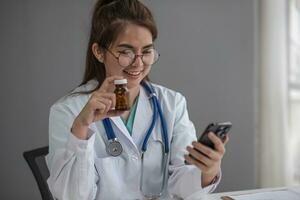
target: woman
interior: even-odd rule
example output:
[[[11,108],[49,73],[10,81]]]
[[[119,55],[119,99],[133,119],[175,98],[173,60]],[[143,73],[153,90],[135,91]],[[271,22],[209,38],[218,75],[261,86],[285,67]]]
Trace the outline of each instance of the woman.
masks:
[[[87,51],[85,75],[82,84],[69,95],[61,99],[51,107],[49,123],[49,154],[47,158],[47,163],[50,170],[50,176],[48,180],[49,187],[54,197],[58,199],[82,200],[89,199],[142,199],[146,197],[155,198],[192,198],[213,191],[220,179],[220,164],[225,151],[224,146],[229,138],[223,142],[211,132],[208,136],[215,146],[214,150],[195,141],[196,136],[194,127],[188,116],[185,98],[180,94],[164,87],[149,82],[148,76],[152,65],[158,60],[158,54],[153,44],[157,36],[157,29],[151,13],[146,6],[136,0],[99,0],[95,6],[92,22],[91,33]],[[131,110],[122,112],[115,110],[114,80],[127,79],[130,99]],[[156,108],[155,104],[149,97],[147,87],[154,91],[164,117],[158,116],[148,139],[145,153],[143,147],[145,137],[153,118]],[[107,149],[109,145],[107,125],[104,120],[108,120],[117,141],[121,144],[120,155],[112,156]],[[184,164],[185,159],[190,165]]]

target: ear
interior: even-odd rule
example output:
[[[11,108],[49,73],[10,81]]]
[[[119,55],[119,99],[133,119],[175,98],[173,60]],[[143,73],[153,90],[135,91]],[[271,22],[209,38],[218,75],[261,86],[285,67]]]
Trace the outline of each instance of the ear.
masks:
[[[98,43],[93,43],[91,49],[92,47],[92,51],[94,55],[97,59],[99,62],[103,63],[104,61],[104,54],[103,50],[99,47]]]

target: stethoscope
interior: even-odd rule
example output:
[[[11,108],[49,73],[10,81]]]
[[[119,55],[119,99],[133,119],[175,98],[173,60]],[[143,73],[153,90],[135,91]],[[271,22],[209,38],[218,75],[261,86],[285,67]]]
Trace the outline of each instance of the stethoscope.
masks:
[[[162,184],[158,193],[154,194],[148,194],[142,193],[149,199],[154,199],[162,195],[166,179],[166,172],[169,149],[169,142],[167,128],[165,119],[159,102],[156,94],[151,84],[148,84],[144,81],[142,81],[141,84],[148,94],[149,100],[151,101],[153,109],[153,115],[151,123],[149,128],[146,133],[142,146],[141,151],[142,166],[144,163],[144,155],[147,149],[148,141],[152,132],[154,128],[158,117],[160,118],[162,132],[161,133],[163,141],[163,149],[162,170],[163,177]],[[109,118],[102,119],[105,130],[107,136],[108,142],[106,149],[108,154],[115,157],[120,155],[123,151],[122,145],[117,138],[113,130],[111,122]],[[143,183],[144,182],[143,178],[144,168],[142,167],[142,173],[141,180],[140,188],[143,193]]]

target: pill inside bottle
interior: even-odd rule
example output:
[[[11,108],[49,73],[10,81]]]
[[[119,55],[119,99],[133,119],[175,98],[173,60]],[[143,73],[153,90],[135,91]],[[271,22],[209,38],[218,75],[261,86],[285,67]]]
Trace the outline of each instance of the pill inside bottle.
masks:
[[[121,79],[119,80],[114,80],[115,88],[114,92],[116,96],[116,101],[115,110],[122,111],[130,110],[129,101],[129,91],[127,87],[127,79]]]

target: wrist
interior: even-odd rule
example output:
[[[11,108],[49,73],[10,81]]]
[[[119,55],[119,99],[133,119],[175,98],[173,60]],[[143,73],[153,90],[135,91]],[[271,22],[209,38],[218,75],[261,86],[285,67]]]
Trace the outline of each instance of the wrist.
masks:
[[[84,140],[86,140],[88,136],[88,127],[90,126],[86,125],[79,120],[77,119],[75,119],[71,128],[71,133],[77,137],[78,138]]]
[[[219,177],[219,171],[218,173],[208,174],[202,173],[201,179],[202,187],[205,187],[210,185],[216,183]]]

